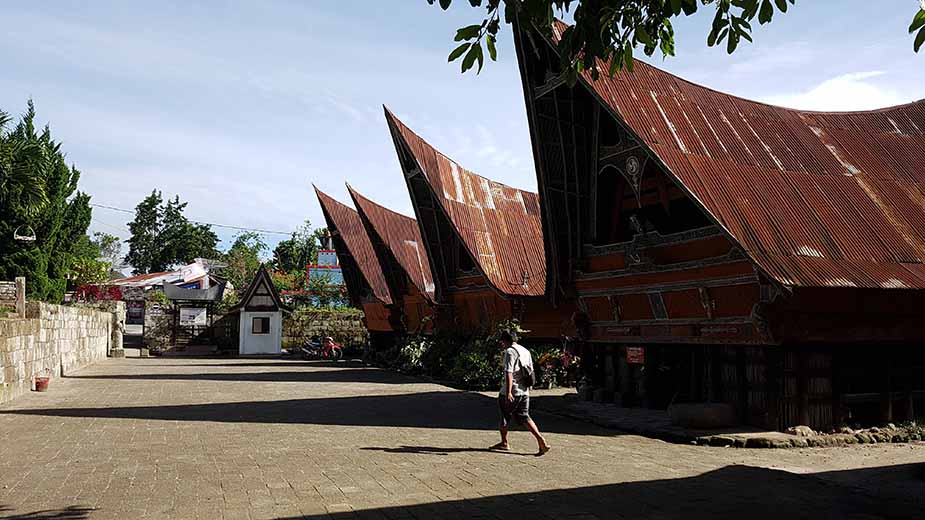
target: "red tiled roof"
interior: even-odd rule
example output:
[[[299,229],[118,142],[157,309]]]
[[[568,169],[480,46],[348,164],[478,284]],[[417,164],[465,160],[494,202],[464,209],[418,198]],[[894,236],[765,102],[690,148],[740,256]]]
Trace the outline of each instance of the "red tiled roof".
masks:
[[[444,213],[455,228],[468,251],[492,285],[504,295],[539,296],[545,294],[546,280],[546,261],[537,194],[498,183],[467,170],[435,149],[406,126],[386,108],[386,117],[391,126],[410,151],[424,175]]]
[[[789,109],[746,100],[696,85],[638,60],[632,72],[624,71],[595,81],[585,72],[581,80],[655,154],[682,187],[700,203],[765,272],[786,286],[893,288],[925,288],[925,101],[867,112],[817,112]],[[567,26],[559,21],[553,31],[558,39]]]
[[[364,197],[348,185],[348,189],[360,216],[368,221],[373,230],[387,246],[402,268],[420,292],[432,300],[434,295],[434,282],[430,267],[430,264],[417,221],[414,219],[390,210]]]
[[[392,299],[383,273],[365,229],[356,210],[341,203],[320,191],[316,186],[315,191],[321,205],[328,226],[332,233],[337,232],[347,247],[349,254],[357,265],[363,277],[371,289],[375,298],[385,304],[392,304]]]

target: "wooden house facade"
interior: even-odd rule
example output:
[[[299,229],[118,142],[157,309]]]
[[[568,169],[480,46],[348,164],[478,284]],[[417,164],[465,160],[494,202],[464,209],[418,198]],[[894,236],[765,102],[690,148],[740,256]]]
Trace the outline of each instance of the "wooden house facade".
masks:
[[[844,423],[912,419],[918,398],[925,396],[925,329],[922,318],[925,296],[925,102],[863,113],[823,113],[792,110],[748,101],[701,87],[637,60],[633,71],[594,79],[586,72],[572,88],[565,82],[554,43],[567,27],[557,22],[551,40],[518,27],[515,36],[539,184],[548,292],[554,300],[574,301],[579,309],[576,319],[591,379],[606,397],[628,405],[660,407],[682,402],[722,402],[734,404],[742,421],[775,429],[803,423],[820,429]]]
[[[315,189],[331,237],[331,241],[339,260],[350,304],[364,311],[366,326],[371,333],[390,333],[400,330],[400,323],[396,321],[391,308],[393,301],[386,279],[360,217],[356,210],[339,202],[316,188]]]
[[[438,151],[411,130],[386,109],[386,117],[410,194],[432,273],[437,326],[479,330],[506,319],[518,318],[534,339],[557,339],[571,330],[570,312],[550,306],[545,297],[546,283],[546,261],[538,195],[498,183],[467,170]]]
[[[401,323],[401,332],[413,334],[430,334],[433,330],[434,308],[434,284],[431,267],[419,228],[416,220],[388,209],[366,198],[348,185],[349,191],[383,272],[391,294],[393,312],[397,314],[395,321]]]

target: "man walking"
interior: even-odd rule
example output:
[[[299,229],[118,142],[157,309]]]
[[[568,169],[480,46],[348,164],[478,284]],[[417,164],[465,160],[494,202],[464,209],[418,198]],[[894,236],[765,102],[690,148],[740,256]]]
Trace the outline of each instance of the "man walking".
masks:
[[[492,450],[509,450],[508,437],[509,426],[512,419],[525,426],[536,439],[538,446],[537,456],[541,456],[548,452],[550,447],[529,414],[529,386],[524,380],[524,369],[527,368],[531,373],[533,367],[531,355],[527,349],[516,343],[516,338],[510,333],[505,331],[500,333],[500,345],[504,349],[502,383],[498,399],[501,418],[500,427],[501,442],[491,447]]]

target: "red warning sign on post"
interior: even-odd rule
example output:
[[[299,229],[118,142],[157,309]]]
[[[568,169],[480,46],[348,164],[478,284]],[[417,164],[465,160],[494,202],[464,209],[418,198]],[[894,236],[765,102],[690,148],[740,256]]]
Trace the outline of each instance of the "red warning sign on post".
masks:
[[[632,364],[645,364],[645,351],[644,347],[626,347],[626,359],[627,363]]]

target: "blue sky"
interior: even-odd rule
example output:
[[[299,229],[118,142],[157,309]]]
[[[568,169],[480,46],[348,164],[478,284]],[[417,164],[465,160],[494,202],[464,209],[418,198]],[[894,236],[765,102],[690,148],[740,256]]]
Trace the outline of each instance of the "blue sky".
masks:
[[[384,103],[417,132],[468,169],[519,188],[537,189],[519,77],[509,31],[501,35],[499,63],[489,63],[480,76],[458,74],[458,63],[445,63],[456,28],[480,20],[480,13],[461,0],[448,14],[422,0],[252,1],[248,2],[12,2],[0,8],[4,29],[0,34],[0,109],[18,115],[32,96],[42,122],[48,121],[70,159],[83,173],[80,185],[96,203],[131,208],[154,188],[189,201],[187,215],[198,220],[289,232],[307,218],[316,226],[324,223],[310,183],[347,202],[344,180],[372,199],[407,214],[413,214],[381,108]],[[648,61],[698,83],[749,98],[802,108],[833,110],[872,108],[924,98],[925,54],[915,55],[906,29],[919,2],[912,0],[814,2],[802,0],[787,14],[755,32],[756,44],[742,46],[733,57],[705,44],[711,10],[677,22],[678,56],[664,60],[657,56]],[[92,229],[126,236],[127,215],[96,208]],[[234,232],[217,230],[227,245]]]

